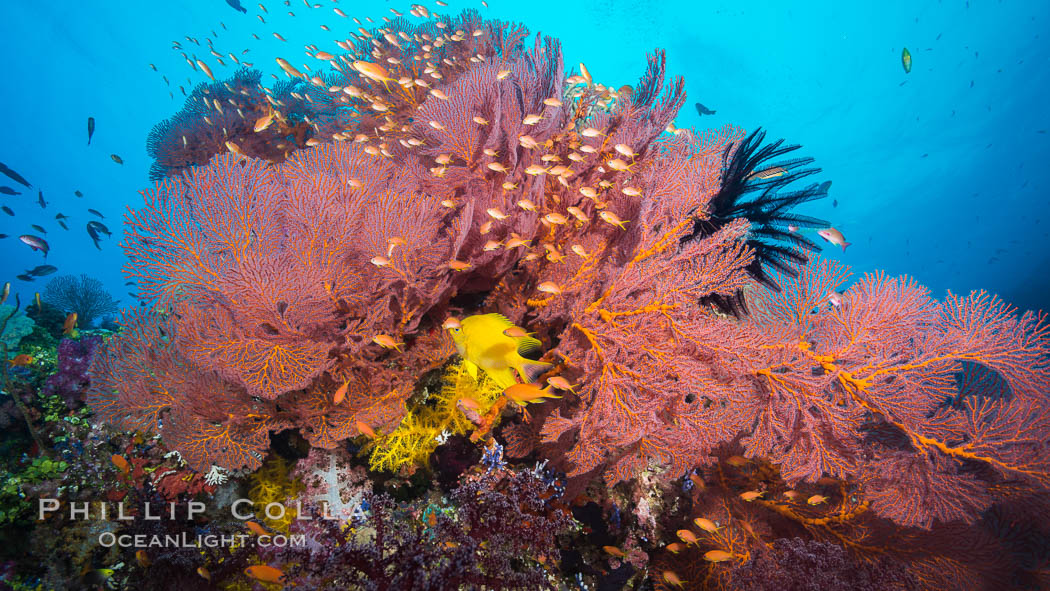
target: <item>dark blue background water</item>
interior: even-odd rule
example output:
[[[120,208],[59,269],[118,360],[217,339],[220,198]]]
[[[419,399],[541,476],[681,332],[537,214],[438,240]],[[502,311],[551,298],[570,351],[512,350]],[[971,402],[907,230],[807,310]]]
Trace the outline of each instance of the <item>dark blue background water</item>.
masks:
[[[1050,87],[1049,2],[879,2],[863,8],[844,8],[840,2],[813,2],[791,7],[781,2],[516,2],[493,0],[487,10],[477,2],[453,2],[441,12],[478,7],[486,17],[517,21],[561,39],[567,66],[583,61],[597,80],[614,87],[635,82],[645,67],[645,53],[657,46],[668,49],[668,72],[685,76],[689,100],[676,122],[680,126],[716,127],[731,122],[749,130],[759,126],[802,147],[825,171],[817,180],[832,180],[831,197],[806,211],[832,221],[853,244],[847,252],[824,250],[852,266],[856,274],[877,269],[913,275],[940,299],[948,289],[959,292],[985,288],[1024,308],[1050,309],[1048,167],[1050,160],[1050,113],[1044,104]],[[321,9],[267,0],[266,26],[259,22],[256,2],[246,2],[247,15],[233,10],[221,0],[179,2],[8,2],[0,26],[5,85],[0,101],[0,159],[34,183],[32,191],[0,177],[24,195],[0,197],[17,215],[0,215],[3,251],[0,280],[11,280],[25,302],[49,277],[27,285],[13,276],[45,261],[16,240],[34,222],[47,228],[52,251],[46,260],[65,273],[87,273],[105,281],[129,305],[133,303],[123,287],[120,219],[126,206],[140,203],[139,191],[149,186],[145,137],[152,125],[182,107],[181,84],[188,91],[205,77],[191,70],[170,43],[174,40],[206,59],[219,79],[233,73],[183,36],[210,37],[221,54],[231,52],[273,73],[277,55],[304,64],[304,43],[337,53],[334,42],[358,26],[331,11],[337,5],[351,16],[381,18],[392,7],[407,13],[410,3],[323,1]],[[115,235],[97,252],[85,232],[89,206],[102,211]],[[915,64],[910,75],[902,71],[901,47],[910,49]],[[94,141],[86,146],[86,119],[98,120]],[[70,232],[59,228],[53,218],[58,211],[70,216]],[[692,106],[697,100],[718,113],[700,118]],[[43,211],[35,202],[38,187],[50,204]],[[123,167],[110,161],[111,152],[123,157]],[[275,30],[289,41],[276,41]]]

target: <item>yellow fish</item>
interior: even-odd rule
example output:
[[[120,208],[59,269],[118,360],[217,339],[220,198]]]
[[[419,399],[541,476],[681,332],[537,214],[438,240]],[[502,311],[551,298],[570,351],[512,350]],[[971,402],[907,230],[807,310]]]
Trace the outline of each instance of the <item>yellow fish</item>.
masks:
[[[479,366],[503,390],[516,383],[514,369],[524,382],[530,382],[547,370],[552,364],[529,360],[522,355],[540,350],[541,342],[533,337],[510,337],[503,332],[515,325],[502,315],[494,314],[474,315],[460,320],[458,327],[452,325],[449,329],[458,351],[465,360],[465,365],[471,376],[476,378]]]

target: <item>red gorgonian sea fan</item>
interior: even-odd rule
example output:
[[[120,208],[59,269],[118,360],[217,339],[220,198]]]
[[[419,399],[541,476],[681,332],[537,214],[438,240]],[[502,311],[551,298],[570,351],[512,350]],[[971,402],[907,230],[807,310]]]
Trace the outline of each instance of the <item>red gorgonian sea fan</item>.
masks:
[[[523,454],[538,446],[577,478],[602,473],[611,484],[658,465],[673,479],[708,463],[716,446],[739,441],[748,456],[768,458],[790,483],[832,477],[850,482],[875,512],[907,525],[928,526],[935,520],[970,520],[996,499],[1006,481],[1043,491],[1050,480],[1047,459],[1050,330],[1043,315],[1021,314],[981,293],[937,303],[914,281],[869,274],[844,292],[840,307],[827,303],[849,276],[844,266],[807,256],[815,246],[788,226],[817,222],[788,212],[792,206],[824,194],[816,183],[793,191],[787,185],[817,172],[785,146],[729,126],[710,134],[666,133],[684,100],[682,80],[665,80],[663,53],[654,53],[638,86],[614,92],[579,75],[565,76],[557,42],[539,36],[526,52],[521,29],[471,20],[476,37],[445,22],[442,32],[408,33],[399,23],[380,33],[421,35],[415,44],[367,42],[397,85],[365,78],[328,89],[359,109],[376,107],[328,144],[295,153],[279,166],[229,154],[159,185],[127,219],[128,273],[168,315],[137,316],[131,326],[167,326],[162,333],[139,327],[117,336],[96,370],[123,378],[100,382],[91,399],[103,417],[128,427],[157,429],[196,466],[257,467],[265,432],[299,427],[315,446],[331,447],[356,433],[356,420],[381,429],[397,423],[420,375],[446,361],[453,351],[439,326],[449,313],[499,312],[540,336],[559,372],[579,387],[564,399],[544,404],[529,423],[504,430],[510,453]],[[444,61],[448,76],[435,76],[434,46],[464,43],[469,35],[489,53]],[[170,379],[137,369],[151,363],[146,345],[164,337]],[[348,383],[347,401],[336,406],[330,393]]]
[[[155,302],[164,313],[129,317],[129,329],[110,345],[95,370],[116,378],[100,381],[90,397],[101,417],[125,427],[158,430],[194,467],[258,467],[266,433],[295,426],[315,445],[334,448],[343,439],[358,434],[358,420],[378,429],[397,423],[417,379],[449,358],[454,349],[439,325],[455,292],[482,279],[492,282],[512,268],[516,257],[487,255],[477,242],[466,242],[471,226],[486,213],[469,206],[448,208],[433,191],[434,178],[417,154],[405,148],[412,143],[372,145],[344,142],[297,153],[279,167],[233,155],[217,156],[211,164],[163,181],[145,195],[145,206],[127,215],[127,273],[137,279],[141,297]],[[559,52],[549,40],[531,53],[507,45],[506,28],[491,24],[486,31],[499,38],[510,65],[546,82],[537,88],[543,92],[561,79]],[[160,335],[165,339],[166,362],[182,372],[170,383],[145,369],[153,363],[147,344]],[[533,91],[514,80],[504,82],[504,103],[528,96],[530,105],[542,102]],[[486,255],[489,273],[463,273],[453,261]],[[348,385],[347,401],[336,405],[332,395],[343,382]],[[461,174],[462,184],[444,189],[447,197],[477,180]],[[135,392],[161,396],[143,408]],[[397,343],[395,363],[380,336]],[[248,438],[239,446],[228,441],[235,430]],[[445,101],[422,92],[419,100]],[[250,433],[233,429],[251,423]],[[522,231],[535,232],[534,219]]]
[[[573,326],[580,336],[564,335],[557,351],[583,370],[580,408],[554,410],[540,432],[546,442],[555,442],[571,429],[577,436],[568,456],[577,475],[604,465],[609,482],[627,479],[652,462],[670,467],[671,477],[716,460],[708,454],[717,445],[740,437],[748,456],[772,460],[789,483],[830,477],[854,483],[873,510],[902,524],[929,527],[933,521],[973,520],[996,499],[994,491],[1001,482],[1018,480],[1043,490],[1050,482],[1050,407],[1046,404],[1050,379],[1050,328],[1043,315],[1017,312],[983,292],[936,303],[913,280],[868,274],[843,294],[841,307],[829,305],[829,296],[845,282],[849,271],[833,262],[820,259],[803,268],[799,278],[781,277],[783,292],[752,291],[748,301],[754,313],[744,322],[684,308],[680,292],[724,275],[707,269],[695,276],[686,271],[667,281],[658,273],[629,272],[579,315]],[[961,378],[976,367],[998,379],[966,382]],[[717,260],[733,260],[722,252]]]
[[[259,466],[269,446],[269,432],[280,428],[273,403],[248,396],[244,388],[222,379],[218,374],[196,367],[181,356],[172,338],[177,329],[173,315],[139,309],[124,314],[123,330],[108,341],[102,353],[96,355],[92,368],[93,378],[86,400],[100,418],[127,430],[160,433],[168,446],[178,451],[191,467],[205,472],[212,465],[234,468]]]

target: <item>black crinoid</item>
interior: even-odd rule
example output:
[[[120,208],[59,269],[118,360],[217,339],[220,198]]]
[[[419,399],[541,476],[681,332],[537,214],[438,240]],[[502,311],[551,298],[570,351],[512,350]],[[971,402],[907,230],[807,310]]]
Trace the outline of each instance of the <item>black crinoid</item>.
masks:
[[[683,241],[709,236],[736,219],[745,218],[752,224],[746,242],[755,251],[755,258],[747,268],[749,275],[764,286],[777,291],[781,289],[771,270],[795,277],[799,274],[798,267],[808,262],[807,253],[821,250],[820,246],[798,232],[797,228],[825,228],[829,223],[816,218],[790,213],[791,208],[803,203],[826,197],[830,182],[809,185],[797,190],[787,190],[788,185],[798,180],[821,172],[821,168],[808,168],[814,158],[797,158],[773,161],[798,149],[799,145],[783,145],[783,139],[763,145],[765,133],[760,127],[739,143],[730,143],[724,151],[720,191],[710,202],[707,219],[696,219],[693,231]],[[715,294],[701,298],[701,305],[712,305],[722,312],[739,318],[748,313],[743,291],[728,296]]]

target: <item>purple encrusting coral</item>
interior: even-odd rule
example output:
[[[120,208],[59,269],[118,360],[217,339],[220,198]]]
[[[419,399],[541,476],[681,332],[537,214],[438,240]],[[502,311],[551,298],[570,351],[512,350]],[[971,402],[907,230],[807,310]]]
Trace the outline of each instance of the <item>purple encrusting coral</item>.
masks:
[[[551,487],[534,473],[497,469],[465,475],[446,500],[422,499],[402,505],[385,493],[364,492],[363,520],[353,529],[346,528],[342,520],[325,520],[316,510],[311,520],[296,522],[311,543],[307,547],[284,549],[279,557],[288,584],[297,588],[320,590],[352,588],[366,590],[401,589],[551,589],[548,570],[560,556],[558,537],[569,534],[573,522],[568,510],[553,501]]]
[[[100,336],[86,336],[80,339],[63,339],[57,349],[57,363],[55,373],[47,379],[43,392],[46,395],[60,394],[68,407],[73,408],[83,405],[85,391],[90,382],[89,369],[96,350],[103,340]]]

